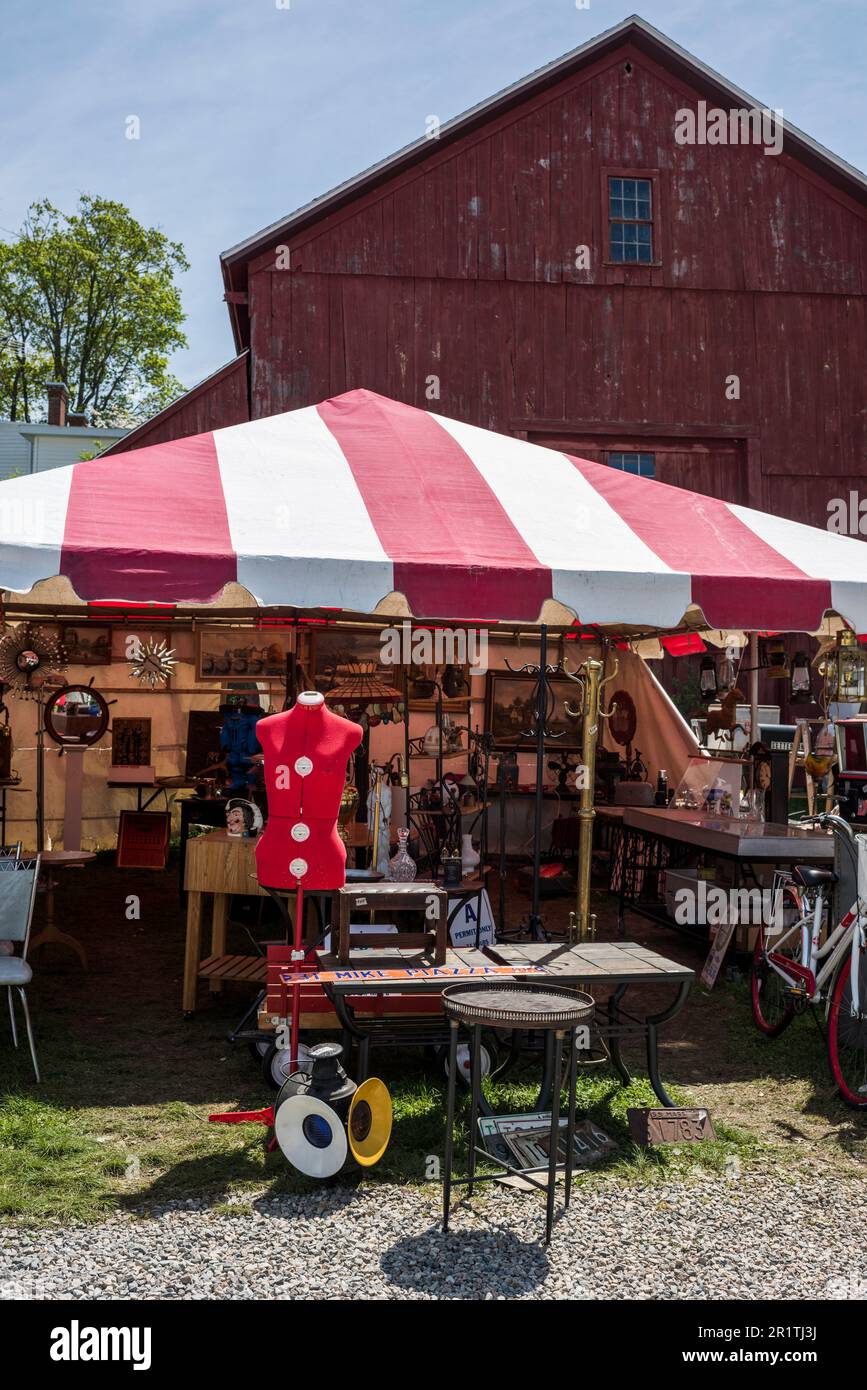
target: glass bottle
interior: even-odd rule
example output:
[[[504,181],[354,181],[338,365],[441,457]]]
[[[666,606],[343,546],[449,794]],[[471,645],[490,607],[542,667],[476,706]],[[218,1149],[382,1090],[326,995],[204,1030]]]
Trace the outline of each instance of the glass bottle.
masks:
[[[404,827],[397,830],[398,848],[395,854],[389,862],[389,876],[392,881],[399,882],[411,882],[415,880],[417,872],[417,865],[409,853],[408,845],[409,839],[409,830]]]

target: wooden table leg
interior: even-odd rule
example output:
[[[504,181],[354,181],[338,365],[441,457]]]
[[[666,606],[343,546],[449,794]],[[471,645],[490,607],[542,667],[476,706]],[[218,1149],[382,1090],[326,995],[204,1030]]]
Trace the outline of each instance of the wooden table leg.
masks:
[[[188,895],[183,990],[183,1011],[186,1016],[190,1016],[195,1012],[198,972],[201,953],[201,935],[203,894],[198,891],[190,891]]]
[[[214,894],[211,936],[211,955],[225,955],[228,917],[230,902],[230,895],[223,893]],[[223,985],[221,980],[211,979],[210,984],[210,990],[212,994],[222,992]]]

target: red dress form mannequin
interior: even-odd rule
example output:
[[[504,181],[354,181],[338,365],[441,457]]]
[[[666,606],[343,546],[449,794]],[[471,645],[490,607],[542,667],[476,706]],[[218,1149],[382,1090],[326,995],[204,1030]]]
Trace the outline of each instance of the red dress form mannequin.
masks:
[[[364,733],[358,725],[329,711],[320,692],[302,692],[292,710],[259,720],[256,731],[263,753],[269,812],[268,824],[256,847],[257,875],[261,886],[281,889],[330,890],[344,886],[346,849],[336,830],[349,755],[360,743]]]

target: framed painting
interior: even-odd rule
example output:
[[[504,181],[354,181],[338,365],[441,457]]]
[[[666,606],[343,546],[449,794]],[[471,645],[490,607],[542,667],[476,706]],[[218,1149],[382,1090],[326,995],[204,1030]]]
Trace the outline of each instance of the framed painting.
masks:
[[[66,654],[68,664],[75,666],[93,666],[110,664],[112,660],[112,630],[110,626],[99,626],[88,623],[60,625],[60,639]]]
[[[530,732],[534,724],[537,677],[531,673],[504,671],[488,671],[486,694],[485,731],[493,733],[496,748],[533,751],[533,739],[523,735]],[[582,722],[580,717],[573,718],[566,713],[566,703],[576,709],[580,701],[580,687],[566,677],[548,677],[548,713],[546,725],[552,735],[560,735],[546,739],[546,749],[575,751],[581,748]]]
[[[151,762],[151,730],[152,722],[150,717],[121,717],[113,719],[111,727],[112,743],[111,766],[147,767]]]
[[[223,684],[240,680],[264,680],[285,681],[288,659],[293,654],[294,636],[291,629],[201,628],[197,634],[197,680],[212,681]]]

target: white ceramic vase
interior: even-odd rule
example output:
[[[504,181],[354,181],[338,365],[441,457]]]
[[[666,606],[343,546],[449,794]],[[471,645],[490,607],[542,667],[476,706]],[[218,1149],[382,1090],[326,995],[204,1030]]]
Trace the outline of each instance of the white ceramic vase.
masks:
[[[461,856],[463,877],[474,875],[480,863],[480,854],[475,850],[470,832],[462,835],[462,849]]]

